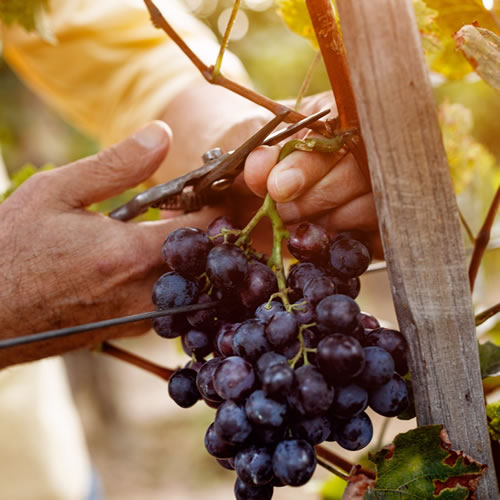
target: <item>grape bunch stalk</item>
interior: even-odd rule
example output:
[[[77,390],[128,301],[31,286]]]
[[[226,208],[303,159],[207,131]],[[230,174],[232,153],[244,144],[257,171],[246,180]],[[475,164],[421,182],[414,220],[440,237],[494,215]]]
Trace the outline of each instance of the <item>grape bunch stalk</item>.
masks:
[[[261,208],[244,229],[237,228],[228,217],[219,217],[210,224],[206,232],[190,227],[178,229],[169,234],[161,250],[162,257],[171,270],[160,277],[153,287],[153,301],[157,310],[218,300],[216,307],[182,315],[162,316],[153,321],[154,330],[164,338],[181,338],[183,350],[191,358],[184,367],[175,371],[169,381],[168,394],[180,407],[187,408],[202,400],[216,411],[214,421],[207,429],[204,440],[206,449],[221,466],[236,471],[235,495],[237,499],[271,499],[274,487],[303,485],[311,478],[318,463],[314,446],[325,441],[336,442],[346,450],[360,450],[370,443],[373,433],[372,422],[365,411],[368,406],[378,414],[388,417],[397,416],[408,408],[408,387],[403,377],[408,372],[406,340],[398,331],[382,328],[374,316],[361,312],[355,300],[360,290],[360,276],[367,268],[372,258],[360,232],[345,232],[332,237],[320,226],[305,222],[289,233],[284,228],[272,199],[268,195]],[[273,227],[273,249],[270,259],[252,249],[250,233],[263,217],[269,217]],[[285,275],[282,247],[285,239],[290,253],[298,260]]]

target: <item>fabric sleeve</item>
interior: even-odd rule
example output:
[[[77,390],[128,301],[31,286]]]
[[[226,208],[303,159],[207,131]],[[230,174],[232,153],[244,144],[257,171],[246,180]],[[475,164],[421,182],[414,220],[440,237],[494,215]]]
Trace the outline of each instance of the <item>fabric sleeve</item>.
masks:
[[[57,41],[52,45],[34,33],[26,33],[21,27],[3,28],[4,57],[25,83],[69,121],[98,140],[104,146],[122,139],[147,121],[159,117],[166,106],[180,91],[202,78],[197,69],[163,31],[153,27],[143,0],[52,0],[49,18],[49,26]],[[219,44],[209,29],[189,14],[178,0],[156,0],[155,4],[197,55],[208,65],[215,62]],[[227,52],[224,59],[224,74],[248,85],[248,76],[236,57]]]

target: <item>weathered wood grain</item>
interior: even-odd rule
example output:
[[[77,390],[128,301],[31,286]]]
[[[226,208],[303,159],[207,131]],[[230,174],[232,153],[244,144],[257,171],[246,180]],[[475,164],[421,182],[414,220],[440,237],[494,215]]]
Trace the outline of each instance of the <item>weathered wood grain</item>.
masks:
[[[411,356],[410,364],[419,424],[442,423],[449,433],[453,445],[490,467],[478,490],[478,499],[499,499],[487,429],[472,306],[456,204],[419,34],[410,0],[337,0],[337,4],[363,136],[368,154],[371,177],[383,243],[399,324],[409,343]]]

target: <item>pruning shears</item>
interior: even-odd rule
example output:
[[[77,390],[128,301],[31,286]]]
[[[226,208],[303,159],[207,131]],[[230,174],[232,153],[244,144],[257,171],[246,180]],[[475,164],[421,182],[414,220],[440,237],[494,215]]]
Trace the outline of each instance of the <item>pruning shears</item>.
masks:
[[[202,166],[182,176],[165,183],[157,185],[139,194],[123,205],[111,212],[109,216],[117,220],[127,221],[147,211],[149,207],[167,210],[181,210],[188,212],[200,210],[204,206],[217,202],[221,192],[229,188],[243,169],[244,163],[248,155],[259,145],[274,145],[328,114],[330,110],[323,110],[308,117],[277,132],[270,134],[284,119],[288,112],[278,115],[265,125],[235,150],[223,154],[220,148],[211,149],[202,156],[203,164]]]

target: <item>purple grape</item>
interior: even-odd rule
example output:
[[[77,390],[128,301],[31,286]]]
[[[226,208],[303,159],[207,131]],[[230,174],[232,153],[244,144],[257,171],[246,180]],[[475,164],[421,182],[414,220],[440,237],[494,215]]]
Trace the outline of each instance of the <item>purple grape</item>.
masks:
[[[303,296],[303,289],[306,283],[312,278],[317,277],[324,276],[324,272],[313,264],[308,262],[304,262],[292,266],[288,275],[287,282],[287,287],[292,290],[289,295],[290,301],[296,301]]]
[[[257,390],[251,394],[246,402],[245,408],[248,418],[254,423],[260,425],[271,427],[282,427],[287,411],[287,407],[285,403],[281,403],[266,396],[265,392],[262,390]]]
[[[295,408],[301,415],[312,416],[318,415],[326,412],[332,403],[334,398],[334,389],[328,385],[325,379],[319,370],[311,365],[305,365],[295,370],[296,383],[293,391],[288,400],[291,406]]]
[[[407,354],[408,347],[405,339],[399,331],[383,328],[378,328],[368,333],[364,338],[363,346],[377,346],[389,352],[393,358],[395,363],[395,368],[398,373],[403,376],[408,373]]]
[[[204,329],[206,330],[214,327],[216,322],[215,317],[217,316],[215,305],[214,308],[200,310],[191,312],[186,314],[186,318],[190,325],[194,328]],[[211,296],[206,293],[202,293],[197,299],[196,304],[203,304],[211,302],[214,300]]]
[[[211,282],[217,287],[227,290],[233,290],[244,285],[248,275],[248,262],[243,251],[241,249],[230,244],[222,244],[211,249],[208,255],[206,265],[206,272]]]
[[[251,393],[255,383],[255,374],[252,365],[242,358],[237,356],[232,356],[222,360],[220,364],[216,369],[213,376],[214,388],[221,398],[226,399],[240,400],[244,399]]]
[[[209,454],[217,458],[224,459],[228,459],[234,457],[239,449],[237,445],[230,444],[222,439],[216,432],[214,422],[208,428],[205,434],[205,440],[204,438],[205,447]]]
[[[182,346],[185,353],[189,356],[195,356],[196,359],[201,359],[211,353],[213,345],[211,335],[204,331],[192,328],[182,335]]]
[[[352,332],[359,323],[360,313],[359,307],[355,301],[347,296],[338,294],[323,298],[316,307],[316,317],[319,328],[326,333],[344,333],[348,334]]]
[[[394,361],[390,353],[379,347],[375,346],[364,347],[365,361],[365,365],[362,372],[357,376],[357,382],[364,387],[369,388],[374,388],[382,386],[390,380],[394,372],[395,366]]]
[[[338,382],[345,383],[351,378],[360,374],[364,368],[365,358],[363,348],[355,338],[340,334],[334,334],[326,337],[320,341],[317,348],[316,359],[319,367],[324,376],[331,382]]]
[[[286,311],[278,311],[270,321],[265,328],[265,333],[271,345],[278,349],[290,344],[297,339],[298,331],[298,326],[297,321],[293,313]]]
[[[310,279],[306,284],[303,289],[303,295],[305,300],[314,307],[324,298],[331,295],[335,294],[335,287],[331,280],[325,276]]]
[[[300,261],[320,264],[324,262],[328,259],[328,254],[330,242],[329,236],[325,229],[318,225],[306,222],[299,225],[291,232],[288,242],[288,248],[291,254]]]
[[[369,251],[363,244],[356,240],[340,239],[331,244],[329,252],[330,254],[330,264],[334,272],[343,279],[359,276],[365,272],[370,262],[371,258]]]
[[[162,275],[156,282],[153,287],[152,300],[157,310],[161,310],[193,304],[197,298],[199,290],[197,283],[184,277],[176,272],[169,272]]]
[[[257,374],[260,380],[262,380],[264,374],[267,369],[277,364],[289,366],[288,365],[286,357],[281,354],[271,351],[270,351],[263,354],[258,360],[256,364],[256,368]]]
[[[364,412],[353,417],[348,420],[343,422],[337,427],[335,432],[337,441],[340,446],[348,450],[353,451],[359,450],[367,446],[371,441],[373,434],[373,427],[370,419],[367,414]]]
[[[215,341],[217,351],[224,357],[234,356],[233,341],[234,336],[237,329],[242,323],[223,323],[219,328],[216,334]]]
[[[393,417],[398,415],[407,409],[409,402],[407,385],[402,377],[395,372],[392,377],[387,383],[380,387],[371,390],[369,394],[369,404],[372,409],[381,415],[388,417]]]
[[[300,417],[294,420],[291,424],[291,434],[294,439],[303,439],[307,441],[313,446],[321,443],[327,440],[331,433],[331,425],[329,419],[323,415],[312,417]]]
[[[315,309],[312,305],[308,304],[305,300],[302,299],[292,305],[292,309],[295,316],[299,324],[309,324],[315,321]]]
[[[253,363],[257,361],[263,354],[271,350],[271,347],[265,334],[265,325],[257,319],[250,319],[241,324],[236,331],[233,338],[233,349],[236,355],[241,357]]]
[[[186,321],[185,317],[179,314],[170,315],[154,318],[152,322],[152,326],[156,333],[161,337],[170,339],[175,338],[180,336],[187,331],[190,327],[189,323]]]
[[[348,296],[353,299],[356,299],[360,292],[361,285],[359,277],[354,277],[347,279],[343,279],[329,273],[329,277],[334,284],[336,289],[336,293],[341,294]]]
[[[276,276],[272,270],[268,266],[257,261],[253,260],[248,265],[248,276],[246,282],[240,292],[240,298],[243,305],[249,309],[253,309],[267,300],[274,293],[278,291],[278,288]]]
[[[258,487],[249,485],[245,483],[238,478],[235,483],[234,492],[236,500],[271,500],[273,493],[273,487],[270,483],[263,486]]]
[[[361,326],[365,329],[372,330],[376,329],[380,327],[380,325],[377,319],[373,316],[367,313],[363,312],[361,312],[360,317],[360,322]]]
[[[244,443],[248,438],[252,431],[252,426],[247,417],[244,406],[240,405],[234,401],[230,400],[227,400],[220,405],[217,410],[214,422],[215,431],[220,438],[229,443],[236,445]]]
[[[196,277],[204,272],[207,256],[212,246],[212,244],[206,233],[196,228],[184,227],[173,231],[169,234],[164,243],[161,252],[162,257],[171,269],[185,276],[192,277]]]
[[[176,370],[169,379],[168,388],[168,392],[170,396],[176,404],[183,408],[188,408],[194,405],[201,397],[196,385],[196,378],[197,374],[194,370],[187,368],[181,368],[183,369]]]
[[[241,230],[233,222],[230,217],[226,216],[220,216],[212,221],[209,225],[207,229],[207,234],[211,238],[213,246],[224,244],[224,236],[221,235],[222,229],[235,230]],[[238,234],[226,234],[226,243],[235,243],[238,237]]]
[[[308,482],[312,476],[316,467],[316,456],[313,447],[305,440],[300,439],[298,440],[288,440],[280,442],[276,448],[273,457],[273,466],[274,474],[284,483],[291,486],[300,486]]]
[[[295,379],[295,374],[293,369],[286,363],[277,363],[268,366],[261,377],[263,390],[264,390],[265,394],[275,399],[286,399],[287,395],[292,391]]]
[[[287,360],[291,360],[294,359],[299,352],[301,347],[300,342],[298,339],[294,339],[292,343],[286,345],[278,349],[276,349],[277,351],[284,355]],[[295,366],[299,366],[299,363],[302,363],[302,360],[299,360]]]
[[[242,450],[235,456],[234,462],[235,470],[240,480],[251,486],[263,486],[271,482],[274,476],[272,465],[273,456],[271,450],[267,447],[262,447],[252,446]]]
[[[335,394],[334,401],[330,409],[330,413],[336,417],[345,418],[349,418],[359,414],[365,410],[368,404],[368,393],[364,388],[354,383],[351,383],[346,385],[335,386]]]
[[[274,316],[275,312],[284,311],[284,307],[282,303],[277,301],[272,301],[270,302],[265,302],[257,307],[255,314],[255,318],[267,324]]]
[[[251,438],[253,443],[262,446],[276,446],[276,444],[284,439],[288,434],[288,428],[285,424],[281,427],[270,427],[255,425],[254,427],[254,431]]]
[[[199,370],[196,379],[196,384],[201,395],[205,400],[209,400],[214,402],[218,402],[222,401],[222,400],[215,390],[213,382],[213,376],[216,369],[219,365],[222,360],[219,358],[213,358],[203,364]]]
[[[219,465],[225,469],[230,470],[234,470],[234,458],[226,459],[221,459],[217,458],[216,461]]]

